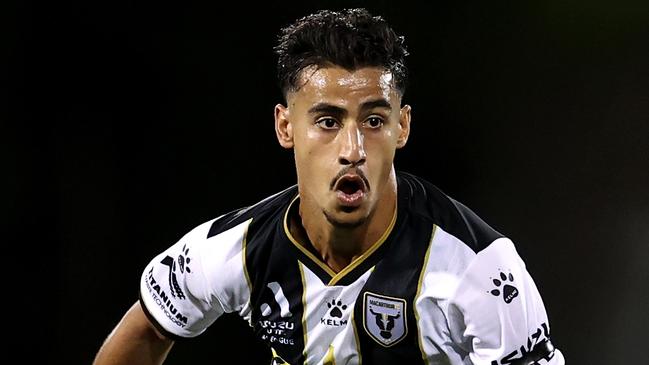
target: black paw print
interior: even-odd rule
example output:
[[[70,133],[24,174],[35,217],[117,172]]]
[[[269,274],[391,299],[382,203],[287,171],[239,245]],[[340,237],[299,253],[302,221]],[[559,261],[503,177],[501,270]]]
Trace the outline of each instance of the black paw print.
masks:
[[[510,273],[507,275],[501,271],[499,275],[501,280],[494,278],[492,280],[496,288],[490,291],[491,294],[495,296],[501,296],[501,291],[499,288],[504,284],[502,288],[502,296],[505,303],[511,303],[513,299],[517,297],[519,293],[518,289],[512,285],[509,284],[508,281],[513,283],[514,279],[513,275]]]
[[[341,304],[343,303],[339,300],[336,304],[336,299],[332,299],[331,303],[327,302],[328,308],[332,308],[330,312],[330,316],[333,317],[338,318],[342,318],[343,313],[342,313],[341,309],[343,310],[347,309],[347,305]]]
[[[189,273],[191,273],[191,270],[189,266],[191,259],[187,257],[189,249],[190,248],[186,248],[186,245],[183,245],[183,248],[181,253],[178,257],[177,259],[178,263],[178,267],[179,267],[182,274],[185,270]]]

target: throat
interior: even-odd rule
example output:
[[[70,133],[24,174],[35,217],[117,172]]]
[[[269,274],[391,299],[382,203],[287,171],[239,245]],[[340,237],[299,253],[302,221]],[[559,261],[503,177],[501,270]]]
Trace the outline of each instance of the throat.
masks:
[[[329,229],[320,229],[313,227],[307,231],[304,224],[306,223],[308,228],[308,223],[301,221],[300,217],[292,216],[290,228],[291,233],[299,244],[305,248],[335,273],[342,271],[363,254],[367,250],[369,245],[364,244],[366,235],[366,228],[360,227],[353,229],[341,229],[337,228]]]
[[[368,214],[357,214],[356,220],[349,220],[341,222],[332,222],[333,217],[329,216],[325,209],[307,194],[302,195],[294,200],[289,208],[286,222],[295,244],[308,252],[322,266],[327,266],[327,270],[336,274],[363,260],[378,248],[386,240],[396,221],[397,214],[396,189],[396,181],[392,178],[391,183],[380,196],[381,203],[376,205],[375,209],[371,209]]]
[[[329,267],[334,272],[337,274],[342,271],[346,268],[350,266],[355,260],[361,256],[361,254],[352,256],[340,255],[332,253],[330,254],[325,253],[321,255],[323,263]]]

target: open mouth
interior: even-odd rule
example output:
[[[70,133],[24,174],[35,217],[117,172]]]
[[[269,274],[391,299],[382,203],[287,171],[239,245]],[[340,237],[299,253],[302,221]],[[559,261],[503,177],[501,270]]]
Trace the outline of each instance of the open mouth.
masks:
[[[365,183],[362,178],[358,175],[343,175],[337,182],[335,186],[335,191],[340,191],[346,194],[353,194],[359,191],[364,192],[366,191],[366,187]]]
[[[365,190],[365,185],[361,178],[356,175],[351,176],[349,175],[344,176],[337,182],[335,190],[340,191],[346,194],[352,194],[360,190],[363,191]]]
[[[367,190],[367,186],[364,180],[359,175],[353,174],[346,174],[337,181],[334,187],[335,190],[340,203],[344,206],[351,207],[359,206],[361,204]]]

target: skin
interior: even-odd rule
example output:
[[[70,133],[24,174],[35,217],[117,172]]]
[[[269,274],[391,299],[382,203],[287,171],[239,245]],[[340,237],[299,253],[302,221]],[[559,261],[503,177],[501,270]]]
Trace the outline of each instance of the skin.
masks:
[[[275,124],[278,141],[282,146],[294,150],[300,196],[299,217],[295,217],[290,229],[299,242],[317,253],[326,264],[336,272],[341,271],[376,242],[388,227],[396,209],[397,186],[393,162],[395,151],[405,145],[410,131],[410,106],[400,107],[401,97],[394,87],[390,73],[378,68],[363,68],[352,71],[333,66],[317,69],[313,68],[304,70],[301,76],[301,87],[287,95],[287,106],[279,105],[275,106]],[[138,301],[129,310],[104,343],[95,358],[93,365],[138,364],[162,364],[174,342],[160,334],[147,318]],[[349,176],[364,176],[368,187],[360,203],[353,207],[342,205],[333,184],[342,171]]]
[[[109,365],[128,364],[157,365],[162,364],[172,347],[173,341],[167,338],[157,331],[146,316],[138,301],[127,312],[119,323],[105,341],[96,356],[93,365]]]
[[[278,141],[282,147],[294,150],[300,200],[299,215],[290,225],[291,234],[303,245],[315,251],[326,265],[336,272],[341,271],[376,242],[389,226],[396,208],[397,187],[393,162],[396,150],[406,144],[410,130],[410,105],[401,106],[401,96],[394,86],[391,73],[381,68],[367,67],[351,71],[337,66],[303,69],[298,89],[287,94],[287,106],[279,104],[275,106],[275,124]],[[342,204],[335,189],[331,187],[342,172],[365,177],[368,187],[359,206],[351,208]]]

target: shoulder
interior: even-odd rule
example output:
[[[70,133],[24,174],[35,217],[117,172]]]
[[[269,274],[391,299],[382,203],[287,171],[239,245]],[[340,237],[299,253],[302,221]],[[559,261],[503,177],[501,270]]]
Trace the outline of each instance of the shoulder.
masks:
[[[292,186],[284,190],[262,200],[253,205],[234,210],[221,216],[210,223],[206,238],[212,237],[226,231],[243,223],[251,220],[255,220],[255,226],[259,226],[260,223],[274,221],[282,218],[283,213],[290,203],[297,195],[297,186]]]
[[[243,248],[242,243],[246,238],[263,231],[273,230],[281,220],[286,209],[297,194],[297,187],[293,186],[266,198],[252,205],[234,210],[198,225],[182,236],[176,245],[186,250],[191,250],[196,253],[200,253],[205,259],[218,260],[235,256],[241,253]]]
[[[401,204],[406,204],[411,212],[431,221],[439,228],[463,243],[476,253],[480,252],[496,240],[504,236],[493,228],[467,206],[447,195],[431,183],[417,176],[403,172],[398,172],[398,178],[399,200]]]

